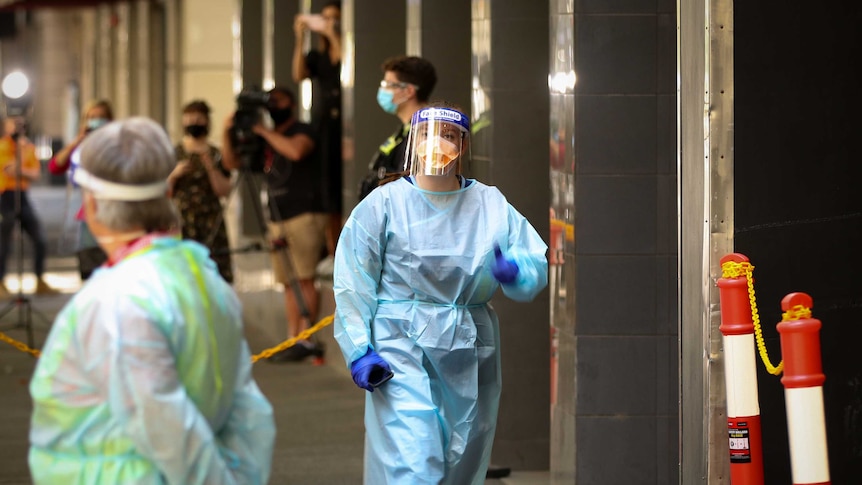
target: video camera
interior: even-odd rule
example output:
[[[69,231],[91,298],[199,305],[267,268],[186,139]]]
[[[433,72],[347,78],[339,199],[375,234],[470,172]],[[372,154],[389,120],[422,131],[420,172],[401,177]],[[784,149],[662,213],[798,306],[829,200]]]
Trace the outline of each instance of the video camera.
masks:
[[[239,156],[242,162],[242,169],[249,170],[253,172],[262,172],[264,163],[263,156],[264,140],[253,132],[252,128],[263,121],[263,117],[267,112],[267,106],[269,98],[269,94],[254,87],[243,89],[236,98],[236,107],[231,134],[231,139],[234,150]]]

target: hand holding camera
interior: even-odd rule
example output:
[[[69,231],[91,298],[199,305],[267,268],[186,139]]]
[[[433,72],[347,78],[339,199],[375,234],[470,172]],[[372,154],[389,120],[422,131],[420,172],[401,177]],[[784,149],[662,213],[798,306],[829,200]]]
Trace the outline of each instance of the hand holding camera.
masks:
[[[322,15],[318,14],[299,14],[299,21],[304,27],[313,32],[322,33],[326,29],[328,21]]]
[[[293,26],[295,35],[297,39],[301,39],[304,33],[307,28],[305,21],[305,14],[297,14],[295,17]]]

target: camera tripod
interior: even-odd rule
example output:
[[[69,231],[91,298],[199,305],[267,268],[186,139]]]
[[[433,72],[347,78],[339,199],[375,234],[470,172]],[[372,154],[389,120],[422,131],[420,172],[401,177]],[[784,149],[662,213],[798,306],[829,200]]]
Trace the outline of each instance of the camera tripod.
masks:
[[[276,255],[276,260],[288,282],[284,290],[292,292],[301,318],[300,327],[307,328],[313,323],[311,314],[300,284],[297,278],[290,251],[290,247],[286,237],[279,237],[266,244],[255,242],[242,247],[215,252],[214,255],[229,253],[233,254],[265,251]],[[266,219],[260,198],[262,188],[256,179],[255,173],[248,169],[250,161],[250,155],[240,154],[242,162],[238,177],[234,183],[230,192],[233,197],[238,187],[242,187],[250,197],[256,228],[265,239],[268,234]],[[211,247],[224,218],[223,210],[213,225],[210,233],[204,243],[207,247]],[[270,204],[270,220],[281,220],[276,204]],[[319,343],[315,340],[315,346]]]
[[[22,165],[21,148],[18,140],[19,136],[16,132],[12,137],[15,144],[15,180],[16,184],[14,192],[14,215],[17,232],[13,226],[12,230],[16,232],[17,268],[18,284],[17,293],[14,297],[0,312],[0,320],[16,308],[18,318],[16,323],[0,330],[24,329],[27,336],[27,344],[30,348],[34,348],[34,339],[32,314],[36,314],[49,326],[50,322],[47,318],[32,307],[30,300],[23,292],[23,261],[24,257],[23,244],[23,237],[24,227],[22,215],[23,208],[22,203],[23,198],[22,187]]]

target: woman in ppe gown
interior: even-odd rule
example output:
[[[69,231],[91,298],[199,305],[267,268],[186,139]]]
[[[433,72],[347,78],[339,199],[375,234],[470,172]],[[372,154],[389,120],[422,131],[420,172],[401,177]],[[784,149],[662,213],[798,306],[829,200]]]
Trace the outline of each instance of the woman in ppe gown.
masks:
[[[506,199],[498,189],[460,176],[460,167],[469,152],[470,122],[465,114],[447,106],[431,106],[414,114],[406,158],[410,175],[380,187],[354,208],[339,238],[334,269],[335,313],[334,334],[357,385],[366,390],[364,484],[482,484],[485,480],[496,424],[501,385],[498,318],[488,301],[499,287],[512,300],[529,301],[547,285],[547,247],[533,227]]]
[[[81,164],[73,177],[83,191],[85,222],[109,258],[57,315],[29,386],[34,405],[31,421],[29,464],[34,483],[74,485],[95,484],[248,484],[263,485],[268,481],[274,442],[273,409],[252,378],[250,354],[243,332],[240,302],[231,287],[224,281],[203,245],[180,239],[176,209],[167,195],[167,177],[176,162],[174,150],[162,127],[145,117],[110,123],[87,137],[81,148]]]

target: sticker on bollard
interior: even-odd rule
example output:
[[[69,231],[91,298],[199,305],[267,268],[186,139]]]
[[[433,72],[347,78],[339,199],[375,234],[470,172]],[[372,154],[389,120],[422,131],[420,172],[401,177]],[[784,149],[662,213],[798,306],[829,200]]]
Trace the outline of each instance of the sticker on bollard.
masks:
[[[747,421],[739,421],[737,422],[728,422],[728,426],[730,458],[731,463],[751,463],[751,454],[749,434],[749,429]]]

